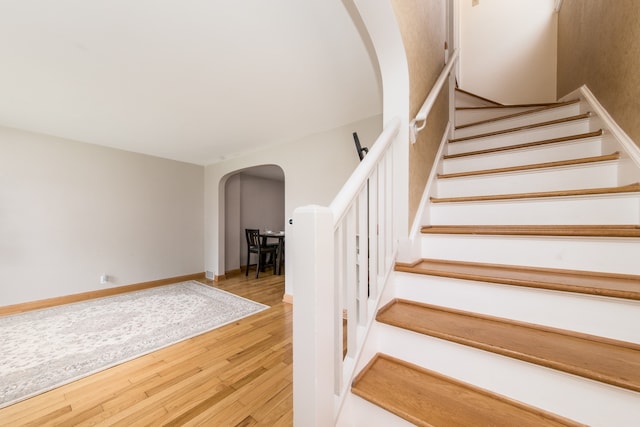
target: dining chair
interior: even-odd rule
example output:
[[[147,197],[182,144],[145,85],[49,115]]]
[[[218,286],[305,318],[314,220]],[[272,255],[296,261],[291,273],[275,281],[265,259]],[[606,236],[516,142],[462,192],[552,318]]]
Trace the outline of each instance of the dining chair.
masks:
[[[264,270],[267,265],[273,266],[275,271],[277,249],[277,245],[266,245],[258,229],[245,229],[247,244],[247,261],[245,275],[248,276],[250,266],[255,265],[250,263],[251,254],[257,254],[256,269],[256,278],[259,278],[259,272]],[[267,264],[267,255],[270,255],[270,262]]]

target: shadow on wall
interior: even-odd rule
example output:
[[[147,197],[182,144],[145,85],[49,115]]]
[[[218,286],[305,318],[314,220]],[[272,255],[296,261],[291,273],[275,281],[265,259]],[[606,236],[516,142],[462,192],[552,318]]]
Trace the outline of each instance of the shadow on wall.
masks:
[[[284,171],[277,165],[262,165],[240,170],[228,177],[225,186],[225,204],[219,208],[224,209],[225,227],[225,272],[237,271],[241,266],[246,264],[246,253],[245,228],[280,231],[285,229],[285,188]]]

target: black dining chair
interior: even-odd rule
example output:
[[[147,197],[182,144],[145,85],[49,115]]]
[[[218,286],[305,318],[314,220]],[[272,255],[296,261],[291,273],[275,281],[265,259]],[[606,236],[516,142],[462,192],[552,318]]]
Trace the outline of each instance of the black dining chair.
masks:
[[[248,276],[250,266],[255,265],[250,263],[251,254],[257,254],[256,269],[256,278],[259,278],[259,272],[264,270],[267,265],[271,265],[275,268],[277,249],[277,245],[266,245],[262,238],[258,229],[245,229],[247,244],[247,262],[245,275]],[[267,255],[270,255],[269,259],[269,263],[267,263]]]

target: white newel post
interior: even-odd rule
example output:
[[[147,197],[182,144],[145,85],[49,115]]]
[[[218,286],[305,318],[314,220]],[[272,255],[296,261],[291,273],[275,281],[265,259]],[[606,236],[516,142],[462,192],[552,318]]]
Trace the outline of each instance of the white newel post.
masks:
[[[293,284],[294,294],[293,317],[293,373],[294,427],[322,427],[334,425],[335,410],[334,377],[335,373],[334,340],[336,300],[337,296],[334,287],[334,269],[333,214],[329,208],[318,206],[306,206],[295,209],[293,216]]]

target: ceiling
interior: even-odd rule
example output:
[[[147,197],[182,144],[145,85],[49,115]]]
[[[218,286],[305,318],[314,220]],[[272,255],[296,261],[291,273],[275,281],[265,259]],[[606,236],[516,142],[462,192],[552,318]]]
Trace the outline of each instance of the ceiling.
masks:
[[[202,165],[214,163],[270,145],[291,141],[309,134],[330,129],[381,113],[381,95],[376,70],[342,0],[1,0],[0,8],[0,125]]]
[[[259,165],[261,166],[256,166],[245,169],[239,172],[241,174],[258,178],[284,182],[285,181],[284,172],[279,166],[273,165]]]

